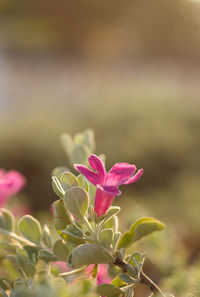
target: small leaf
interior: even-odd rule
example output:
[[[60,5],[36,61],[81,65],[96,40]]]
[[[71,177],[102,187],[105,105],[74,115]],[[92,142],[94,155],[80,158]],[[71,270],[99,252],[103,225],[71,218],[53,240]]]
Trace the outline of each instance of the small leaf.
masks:
[[[21,218],[18,225],[20,233],[27,239],[35,243],[40,244],[41,236],[41,228],[40,224],[36,219],[29,215],[25,215],[25,216]]]
[[[111,244],[113,240],[113,230],[111,229],[103,229],[100,234],[100,244],[107,248],[110,247]]]
[[[17,260],[17,257],[13,255],[9,255],[6,257],[8,261],[12,263],[12,264],[17,270],[19,268],[19,264]]]
[[[29,262],[29,258],[28,254],[26,250],[22,248],[18,248],[17,251],[17,260],[22,267],[23,267]]]
[[[98,286],[97,287],[97,292],[100,296],[113,297],[117,297],[121,295],[122,293],[123,295],[123,291],[117,287],[112,284],[104,283],[106,284],[102,284]]]
[[[71,188],[71,187],[78,186],[78,182],[76,176],[71,173],[72,172],[67,171],[63,173],[61,177],[61,182],[63,187],[65,191]]]
[[[80,219],[86,214],[88,207],[89,201],[87,193],[83,188],[79,187],[73,187],[66,192],[64,196],[64,202],[68,210],[76,217]]]
[[[95,144],[94,131],[92,129],[88,129],[84,131],[84,144],[85,144],[90,148],[91,152],[94,152],[95,150]]]
[[[118,245],[118,249],[123,247],[126,248],[130,246],[131,244],[145,236],[148,235],[153,232],[163,230],[165,227],[165,225],[160,221],[150,217],[144,217],[139,219],[131,226],[130,230],[124,233],[121,238]]]
[[[88,158],[91,152],[90,152],[89,148],[85,145],[75,145],[72,151],[72,160],[73,164],[85,164],[85,166],[88,162]]]
[[[74,235],[74,234],[64,230],[63,230],[59,232],[61,237],[65,240],[66,244],[68,242],[74,243],[73,244],[77,245],[85,243],[85,240],[82,238],[78,236]]]
[[[108,221],[109,219],[118,213],[119,213],[120,209],[120,207],[116,206],[111,206],[105,215],[104,220],[104,222]]]
[[[45,247],[52,248],[52,244],[51,240],[50,233],[48,226],[45,224],[42,231],[42,239],[43,243],[47,246]]]
[[[18,244],[14,244],[10,242],[2,241],[4,242],[0,242],[0,249],[6,250],[7,251],[11,253],[15,253],[17,248],[18,247],[21,245],[18,246]]]
[[[24,246],[24,248],[27,252],[29,256],[30,262],[34,264],[35,265],[37,264],[38,258],[37,260],[38,252],[37,248],[30,246]]]
[[[114,234],[113,245],[113,250],[115,251],[119,241],[120,240],[121,232],[117,232]]]
[[[63,188],[62,187],[60,182],[56,176],[53,176],[52,179],[52,186],[55,193],[55,194],[61,198],[63,198],[65,192]]]
[[[81,229],[74,225],[68,225],[65,231],[66,231],[75,235],[75,236],[82,237],[83,235],[83,233]]]
[[[28,277],[33,277],[35,275],[36,271],[36,270],[35,266],[31,263],[27,263],[24,268],[23,268],[25,272]]]
[[[52,172],[52,176],[56,176],[58,180],[61,180],[61,177],[63,173],[69,170],[67,167],[63,166],[59,166],[59,167],[54,168]]]
[[[64,240],[59,239],[54,243],[53,248],[53,250],[54,254],[59,261],[67,261],[69,253],[69,251],[66,245],[63,241]]]
[[[67,225],[72,223],[71,217],[68,211],[65,206],[64,202],[61,198],[60,200],[58,200],[53,203],[54,221],[55,228],[58,230],[62,230],[66,228]]]
[[[50,251],[44,250],[43,249],[39,251],[39,253],[38,258],[43,260],[47,262],[56,261],[57,261],[57,259]]]
[[[64,134],[62,134],[60,138],[61,142],[61,144],[64,150],[67,154],[69,156],[70,156],[72,151],[73,145],[73,141],[70,135],[66,133]]]
[[[85,265],[93,264],[108,263],[113,261],[112,257],[108,250],[101,246],[96,244],[83,244],[81,245],[80,245],[73,250],[72,257],[72,265],[76,267],[82,266]]]
[[[123,273],[119,276],[122,281],[128,284],[130,284],[134,282],[134,281],[127,273]]]
[[[2,208],[1,208],[0,212],[0,216],[2,216],[2,224],[0,226],[1,227],[9,231],[13,231],[14,227],[14,225],[15,221],[14,216],[9,210]]]
[[[111,283],[114,285],[118,287],[121,287],[127,284],[125,282],[121,280],[119,276],[118,276],[114,278]]]
[[[78,183],[78,185],[86,190],[87,193],[89,189],[89,187],[88,183],[85,177],[81,174],[77,177]]]

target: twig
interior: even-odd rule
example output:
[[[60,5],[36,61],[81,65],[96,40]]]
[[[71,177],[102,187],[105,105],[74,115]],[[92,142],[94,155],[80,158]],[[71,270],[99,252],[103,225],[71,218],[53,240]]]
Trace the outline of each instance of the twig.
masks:
[[[152,293],[157,294],[159,293],[161,297],[162,296],[165,297],[165,295],[157,285],[141,270],[140,273],[140,279],[141,283],[145,284],[151,291]],[[128,270],[128,264],[119,258],[117,256],[113,264],[121,268],[124,273],[126,273]],[[137,273],[137,270],[132,266],[133,270],[134,268],[136,273]]]

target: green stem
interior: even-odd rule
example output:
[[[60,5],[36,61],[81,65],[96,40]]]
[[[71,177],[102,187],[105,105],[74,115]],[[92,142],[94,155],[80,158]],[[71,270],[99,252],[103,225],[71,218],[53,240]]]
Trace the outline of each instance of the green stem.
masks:
[[[58,274],[60,275],[58,276],[64,277],[72,275],[82,271],[87,267],[85,266],[82,267],[71,271],[70,271]]]
[[[0,234],[2,234],[12,238],[13,239],[14,239],[22,243],[27,244],[34,247],[39,248],[41,247],[32,242],[10,231],[0,228]]]

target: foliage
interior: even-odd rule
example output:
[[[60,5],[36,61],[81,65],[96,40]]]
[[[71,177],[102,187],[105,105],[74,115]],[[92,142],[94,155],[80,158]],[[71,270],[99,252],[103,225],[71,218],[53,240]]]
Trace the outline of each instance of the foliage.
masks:
[[[39,221],[29,215],[25,215],[17,222],[10,211],[2,209],[0,222],[1,248],[6,256],[6,263],[11,263],[10,268],[3,270],[1,289],[2,296],[6,297],[31,296],[37,297],[47,294],[51,296],[94,296],[98,294],[112,297],[121,295],[128,297],[133,296],[135,287],[142,283],[146,285],[151,292],[151,296],[166,296],[148,276],[143,271],[145,255],[140,252],[127,253],[127,248],[146,235],[164,229],[164,224],[152,217],[143,217],[133,223],[130,230],[121,235],[118,224],[119,207],[111,206],[105,209],[103,214],[98,215],[94,208],[94,202],[98,194],[95,190],[99,185],[93,185],[83,177],[77,177],[61,167],[53,171],[57,175],[52,177],[54,190],[59,199],[53,203],[54,224],[58,237],[55,241],[47,225],[42,227]],[[87,131],[75,136],[79,148],[84,148],[84,154],[78,152],[76,157],[81,164],[86,164],[85,153],[89,157],[94,148],[94,138],[91,132]],[[91,279],[98,276],[98,267],[102,264],[108,264],[110,273],[114,278],[112,283],[100,284],[95,289],[95,281]],[[110,171],[107,175],[112,174],[112,178],[123,178],[124,183],[124,173],[129,172],[126,177],[128,181],[133,172],[128,163],[118,163],[114,171]],[[73,146],[70,136],[65,134],[62,138],[69,159],[74,162]],[[52,271],[52,264],[58,261],[67,263],[68,272],[56,273]],[[96,161],[102,168],[103,164],[100,159],[93,155],[93,168],[99,171]],[[95,264],[90,279],[87,274],[87,266]],[[106,184],[104,191],[107,195],[111,195]],[[17,277],[13,279],[12,274],[13,268]],[[66,149],[69,143],[71,149]],[[75,290],[72,283],[76,283]]]

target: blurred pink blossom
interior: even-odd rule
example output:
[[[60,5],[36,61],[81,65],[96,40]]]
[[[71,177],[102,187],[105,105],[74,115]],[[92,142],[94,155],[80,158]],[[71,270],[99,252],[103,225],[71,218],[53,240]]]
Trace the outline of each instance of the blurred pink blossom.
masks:
[[[136,166],[126,163],[116,163],[107,174],[104,164],[98,156],[91,154],[88,160],[91,167],[94,171],[83,165],[79,164],[75,164],[74,166],[77,171],[83,175],[93,184],[97,187],[95,201],[95,207],[94,209],[98,216],[104,215],[111,205],[113,201],[115,196],[119,196],[121,193],[119,189],[118,189],[120,185],[123,185],[133,183],[139,180],[143,173],[143,169],[138,170],[138,172],[134,175],[136,171]]]
[[[98,266],[97,279],[96,277],[97,283],[97,285],[99,285],[103,283],[110,283],[111,281],[112,280],[108,274],[108,268],[107,264],[99,264]],[[95,265],[93,264],[91,265],[89,265],[86,270],[86,273],[90,275],[91,273],[92,275],[92,270],[93,270]]]
[[[22,175],[18,172],[14,170],[8,171],[6,172],[5,170],[1,169],[0,170],[0,207],[1,207],[7,202],[10,197],[16,194],[23,188],[26,183],[26,181],[23,175]]]

